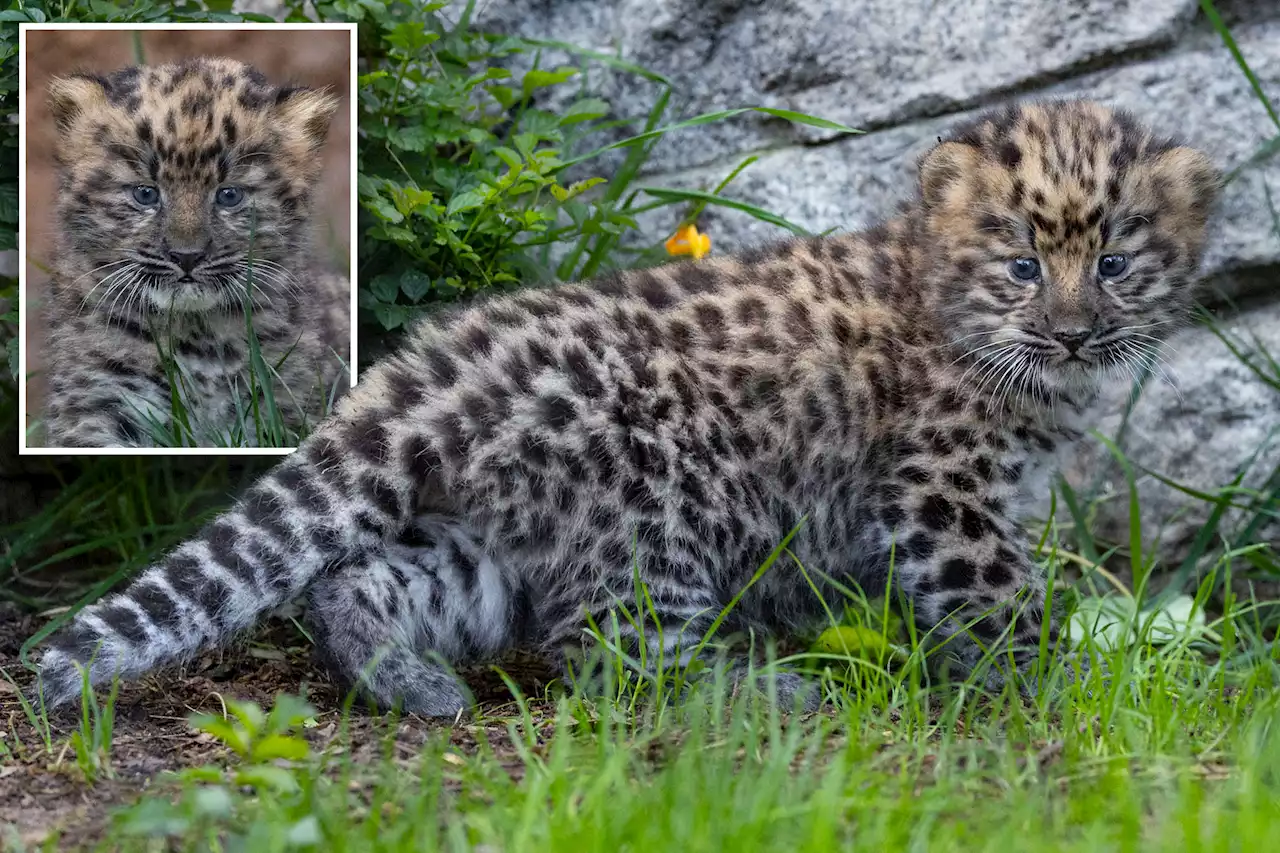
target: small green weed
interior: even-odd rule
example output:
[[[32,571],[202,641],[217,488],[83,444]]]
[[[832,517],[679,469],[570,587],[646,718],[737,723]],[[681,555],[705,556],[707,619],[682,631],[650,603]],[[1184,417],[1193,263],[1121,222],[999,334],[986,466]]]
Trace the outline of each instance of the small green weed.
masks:
[[[117,826],[125,836],[167,837],[176,839],[217,837],[220,833],[219,825],[235,818],[238,805],[246,799],[246,793],[261,797],[274,808],[295,816],[268,834],[285,842],[285,849],[313,846],[321,841],[319,822],[309,811],[303,783],[308,777],[298,764],[313,758],[308,743],[293,732],[314,721],[316,710],[297,696],[280,695],[269,713],[250,702],[226,700],[227,715],[194,715],[189,722],[194,728],[211,736],[234,753],[237,765],[228,770],[212,765],[187,769],[173,775],[184,791],[176,802],[152,798],[123,814]],[[251,834],[228,839],[232,846],[250,850],[260,849],[261,836]]]
[[[76,759],[76,763],[87,781],[91,783],[103,778],[113,777],[110,758],[114,729],[115,705],[119,689],[119,680],[114,678],[106,702],[100,704],[90,685],[88,669],[78,666],[82,676],[81,713],[79,729],[71,734],[70,740]]]

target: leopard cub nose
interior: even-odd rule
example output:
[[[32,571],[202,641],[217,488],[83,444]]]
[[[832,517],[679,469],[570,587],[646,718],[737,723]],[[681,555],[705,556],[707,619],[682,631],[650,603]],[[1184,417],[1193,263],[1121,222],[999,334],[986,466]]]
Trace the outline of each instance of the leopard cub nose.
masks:
[[[1084,343],[1089,337],[1091,332],[1087,329],[1056,330],[1053,334],[1054,339],[1065,347],[1069,353],[1074,354]]]
[[[190,274],[195,267],[204,259],[205,255],[204,251],[169,251],[169,259],[180,267],[184,273]]]

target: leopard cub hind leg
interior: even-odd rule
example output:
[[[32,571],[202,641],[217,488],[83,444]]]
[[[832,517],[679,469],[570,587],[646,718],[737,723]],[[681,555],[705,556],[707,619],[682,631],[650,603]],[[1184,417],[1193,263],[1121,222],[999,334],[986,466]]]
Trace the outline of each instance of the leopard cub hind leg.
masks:
[[[367,552],[337,567],[316,581],[309,594],[309,614],[319,655],[341,686],[354,689],[378,710],[394,709],[432,717],[454,717],[474,704],[468,688],[439,661],[455,664],[498,656],[520,635],[519,598],[501,564],[483,549],[479,539],[459,523],[436,518],[417,521],[408,536],[378,552]]]

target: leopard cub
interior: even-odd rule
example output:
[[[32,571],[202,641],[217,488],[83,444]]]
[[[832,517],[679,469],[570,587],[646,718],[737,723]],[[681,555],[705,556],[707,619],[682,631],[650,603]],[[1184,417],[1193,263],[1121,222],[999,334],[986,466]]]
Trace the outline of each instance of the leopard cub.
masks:
[[[252,414],[272,394],[290,436],[322,417],[328,397],[346,390],[350,285],[313,254],[310,242],[312,193],[321,165],[321,150],[338,99],[321,91],[273,85],[257,70],[231,59],[198,58],[171,65],[127,68],[105,75],[83,73],[53,80],[48,93],[58,132],[57,246],[49,288],[48,393],[43,415],[49,447],[135,447],[175,443],[197,446],[279,444],[280,434],[269,440]],[[250,378],[251,326],[267,368]]]
[[[603,626],[620,602],[634,609],[636,577],[647,587],[646,626],[621,622],[634,643],[662,644],[668,659],[687,654],[743,588],[721,629],[777,635],[820,625],[846,586],[881,589],[892,577],[925,637],[962,666],[1030,662],[1045,631],[1045,583],[1030,557],[1018,519],[1027,497],[1044,488],[1056,449],[1080,436],[1084,409],[1106,376],[1122,377],[1142,348],[1187,319],[1218,174],[1205,155],[1154,135],[1130,116],[1087,101],[1012,106],[964,124],[922,158],[918,191],[897,214],[865,232],[798,241],[718,260],[690,262],[501,297],[441,314],[416,326],[401,350],[368,370],[331,419],[220,517],[144,572],[127,590],[83,610],[44,652],[41,677],[51,702],[76,696],[83,662],[95,683],[178,660],[251,625],[268,609],[306,592],[316,640],[335,673],[380,704],[451,717],[470,703],[465,687],[431,656],[458,663],[525,645],[560,660],[581,644],[588,617]],[[747,588],[769,553],[794,529],[786,555]],[[778,682],[785,702],[807,689],[794,675]]]

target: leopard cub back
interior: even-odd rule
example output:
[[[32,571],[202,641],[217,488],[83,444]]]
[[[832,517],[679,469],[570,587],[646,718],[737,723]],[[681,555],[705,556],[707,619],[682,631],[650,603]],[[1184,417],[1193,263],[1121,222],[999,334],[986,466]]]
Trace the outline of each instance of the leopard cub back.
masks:
[[[246,419],[262,389],[250,376],[250,329],[268,365],[280,364],[277,377],[265,376],[290,430],[300,430],[320,419],[327,399],[344,390],[349,332],[349,283],[311,245],[313,189],[320,175],[322,150],[338,100],[322,90],[274,85],[255,69],[233,59],[197,58],[170,65],[130,67],[107,74],[79,73],[53,80],[48,93],[57,130],[57,244],[49,290],[48,393],[44,415],[48,446],[146,446],[178,433],[185,444],[257,443],[262,437]],[[174,423],[173,395],[180,397],[181,423]]]

